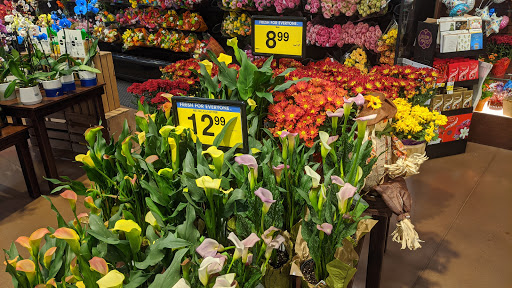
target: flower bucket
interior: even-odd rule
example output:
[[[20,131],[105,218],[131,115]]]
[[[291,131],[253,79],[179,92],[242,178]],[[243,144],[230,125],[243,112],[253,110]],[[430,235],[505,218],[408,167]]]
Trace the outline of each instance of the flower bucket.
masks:
[[[409,141],[409,139],[405,139],[407,140],[402,140],[402,142],[407,153],[408,158],[409,157],[415,153],[422,154],[425,152],[426,148],[426,142],[424,141],[420,142],[416,141]]]
[[[80,71],[78,72],[81,83],[81,86],[86,87],[94,86],[98,84],[97,83],[96,73],[87,71]]]
[[[479,100],[479,101],[476,106],[475,111],[482,111],[486,104],[489,99],[490,98],[484,98],[486,99],[481,100],[483,99]]]
[[[493,75],[498,78],[503,78],[510,64],[510,60],[511,61],[508,57],[506,57],[497,61],[494,65],[491,71],[492,75]]]
[[[34,86],[32,87],[24,88],[20,88],[20,92],[19,98],[21,103],[25,105],[32,105],[40,103],[42,100],[42,96],[38,86]]]
[[[59,80],[51,80],[47,81],[42,81],[42,84],[45,91],[46,97],[56,97],[61,96],[64,94],[61,81]]]
[[[0,85],[0,101],[5,101],[15,99],[17,97],[16,93],[12,93],[8,98],[4,98],[4,95],[5,91],[10,83],[3,83],[1,84]]]
[[[69,92],[75,91],[76,89],[76,85],[74,79],[74,75],[73,74],[69,75],[61,76],[60,80],[62,84],[62,89],[64,93]]]

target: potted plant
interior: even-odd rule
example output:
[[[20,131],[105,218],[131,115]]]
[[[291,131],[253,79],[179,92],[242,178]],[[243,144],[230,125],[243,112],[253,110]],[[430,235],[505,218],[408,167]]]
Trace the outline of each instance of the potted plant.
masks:
[[[67,60],[70,59],[69,54],[64,54],[56,59],[47,56],[43,54],[43,59],[38,64],[42,66],[47,68],[46,69],[50,74],[46,78],[42,79],[42,84],[44,89],[46,93],[46,97],[53,97],[62,96],[64,93],[63,85],[60,79],[64,76],[72,76],[74,69],[69,67]]]
[[[97,53],[98,39],[95,39],[90,46],[86,56],[83,60],[71,59],[75,66],[73,68],[77,70],[82,86],[85,87],[93,86],[97,85],[97,81],[96,74],[102,72],[97,69],[92,67],[93,65],[93,60]]]
[[[42,96],[39,89],[39,80],[47,78],[55,72],[38,72],[31,74],[26,70],[20,68],[19,62],[14,61],[13,59],[8,62],[9,71],[16,77],[7,87],[4,94],[4,97],[10,97],[17,87],[20,89],[20,102],[26,105],[33,105],[42,102]]]

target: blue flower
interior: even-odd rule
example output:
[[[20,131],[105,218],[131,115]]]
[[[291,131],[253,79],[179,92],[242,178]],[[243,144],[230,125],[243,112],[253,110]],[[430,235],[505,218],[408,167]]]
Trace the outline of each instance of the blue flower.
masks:
[[[92,10],[93,13],[96,14],[99,12],[99,8],[93,7]]]
[[[42,33],[37,36],[36,37],[39,41],[43,40],[47,40],[48,38],[46,33]]]
[[[51,19],[55,21],[59,20],[59,18],[55,11],[54,10],[51,14]]]
[[[93,5],[97,4],[97,0],[91,0],[89,3]]]
[[[74,7],[74,10],[75,14],[80,15],[85,15],[87,13],[87,9],[86,6],[80,6],[78,5]]]
[[[76,0],[76,6],[86,6],[87,3],[86,0]]]
[[[55,32],[59,32],[61,29],[58,25],[54,24],[52,24],[51,27],[51,29],[55,31]]]
[[[70,28],[72,24],[67,18],[62,18],[59,22],[59,24],[63,29],[68,28]]]
[[[23,43],[24,39],[25,38],[21,36],[17,36],[18,44],[21,45]]]

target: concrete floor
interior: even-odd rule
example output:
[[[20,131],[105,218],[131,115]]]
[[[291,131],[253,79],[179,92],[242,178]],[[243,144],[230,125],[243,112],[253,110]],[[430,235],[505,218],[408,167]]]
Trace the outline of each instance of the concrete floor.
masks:
[[[512,220],[510,206],[512,202],[512,151],[470,143],[465,154],[427,161],[421,168],[421,174],[409,178],[407,182],[414,199],[412,219],[422,240],[423,248],[415,251],[400,250],[400,245],[389,240],[382,273],[381,288],[422,287],[463,287],[467,288],[494,287],[510,287],[512,282],[509,260],[512,256]],[[29,197],[24,183],[15,150],[10,149],[0,152],[0,205],[0,248],[8,248],[11,242],[21,235],[27,236],[37,228],[56,225],[54,214],[46,200],[42,198],[34,200]],[[85,180],[82,170],[72,161],[74,153],[55,152],[60,173],[75,179]],[[54,196],[54,202],[66,219],[70,219],[71,215],[66,201]],[[364,287],[365,261],[361,260],[354,287]],[[12,287],[9,275],[1,269],[0,275],[0,287]],[[37,150],[32,153],[37,174],[41,175],[42,167]],[[41,178],[41,189],[48,192],[48,187]],[[395,228],[394,216],[390,230]],[[362,259],[367,255],[364,249]]]

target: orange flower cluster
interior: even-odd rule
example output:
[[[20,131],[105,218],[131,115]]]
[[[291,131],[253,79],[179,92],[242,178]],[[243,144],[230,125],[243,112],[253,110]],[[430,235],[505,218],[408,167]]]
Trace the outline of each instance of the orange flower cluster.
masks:
[[[330,111],[334,112],[339,108],[343,107],[344,101],[347,91],[341,88],[332,82],[316,78],[314,78],[307,82],[300,82],[292,86],[284,92],[274,92],[274,104],[269,105],[269,120],[275,123],[275,127],[270,129],[276,136],[278,131],[285,130],[294,133],[298,133],[301,139],[305,141],[308,146],[312,146],[321,126],[323,125],[326,119],[326,112]]]
[[[374,92],[381,92],[385,94],[387,98],[395,99],[399,97],[404,98],[411,98],[419,94],[429,93],[428,89],[433,89],[436,81],[437,73],[434,69],[421,69],[408,66],[394,66],[386,65],[376,66],[366,74],[362,74],[359,70],[352,67],[348,67],[340,63],[328,59],[312,63],[292,72],[287,76],[291,79],[299,79],[304,77],[308,77],[324,79],[333,82],[338,86],[346,90],[355,95],[360,93],[364,95]]]

